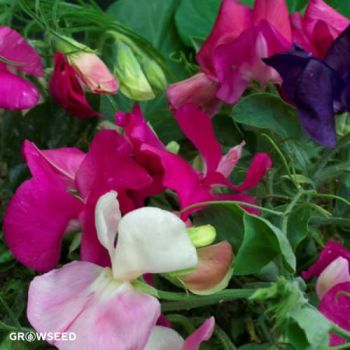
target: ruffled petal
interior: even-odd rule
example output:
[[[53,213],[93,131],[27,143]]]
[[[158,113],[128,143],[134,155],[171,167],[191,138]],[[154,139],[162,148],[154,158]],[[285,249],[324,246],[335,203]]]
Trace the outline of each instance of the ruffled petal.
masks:
[[[221,159],[222,152],[221,147],[214,133],[214,129],[212,123],[207,114],[202,111],[199,107],[193,104],[187,104],[175,111],[174,115],[180,127],[186,136],[198,150],[204,159],[206,166],[205,173],[211,173],[215,171]]]
[[[236,39],[242,32],[252,24],[251,10],[246,6],[235,0],[223,0],[219,12],[217,19],[209,36],[203,45],[196,57],[197,61],[201,67],[202,71],[211,77],[215,78],[216,74],[213,63],[213,54],[216,48],[223,44]]]
[[[137,292],[128,283],[120,284],[113,280],[109,269],[104,269],[96,265],[85,262],[73,262],[59,269],[35,278],[30,285],[27,312],[29,321],[38,332],[71,332],[76,334],[76,338],[73,342],[65,341],[50,342],[61,350],[76,350],[81,349],[92,350],[102,348],[106,350],[127,350],[131,349],[143,350],[151,332],[160,314],[160,306],[158,301],[153,297]]]
[[[61,248],[61,243],[65,232],[71,220],[77,219],[82,208],[82,203],[76,198],[67,192],[62,187],[53,185],[49,180],[40,179],[40,180],[31,179],[23,183],[18,189],[8,205],[4,218],[3,228],[6,241],[10,250],[20,262],[27,266],[40,272],[44,272],[49,270],[56,266],[59,261]]]
[[[18,65],[15,66],[16,69],[23,71],[38,77],[43,76],[43,67],[40,56],[33,47],[29,45],[21,35],[17,32],[6,26],[0,26],[0,55],[9,60],[17,63]],[[3,85],[3,82],[0,83]]]
[[[30,82],[21,77],[11,73],[6,70],[0,70],[0,108],[12,110],[13,109],[27,109],[31,108],[37,104],[39,100],[40,96],[38,89]],[[0,46],[1,44],[1,38],[0,40]]]
[[[175,215],[167,211],[157,208],[145,207],[133,211],[127,214],[121,219],[118,230],[118,240],[114,258],[112,263],[113,273],[118,280],[130,281],[145,273],[157,273],[170,272],[195,267],[198,261],[197,253],[187,233],[185,223]]]
[[[316,291],[319,299],[322,299],[325,294],[333,287],[338,284],[346,282],[350,282],[349,262],[346,258],[339,257],[333,261],[322,271],[317,280],[316,287]]]
[[[214,64],[217,78],[220,84],[217,97],[231,104],[237,102],[240,97],[250,82],[257,81],[264,86],[269,82],[279,82],[280,78],[277,72],[264,64],[261,59],[286,50],[290,47],[290,43],[272,26],[265,20],[261,20],[258,26],[251,27],[245,31],[235,40],[226,44],[222,45],[215,50],[214,57]]]

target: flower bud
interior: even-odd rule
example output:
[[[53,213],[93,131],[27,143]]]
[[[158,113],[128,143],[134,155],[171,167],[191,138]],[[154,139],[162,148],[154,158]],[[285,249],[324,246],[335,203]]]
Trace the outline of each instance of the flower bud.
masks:
[[[121,92],[129,98],[140,101],[148,100],[153,99],[155,95],[151,86],[146,78],[141,66],[134,53],[130,46],[124,43],[118,42],[117,45],[117,53],[116,60],[115,73],[118,78],[120,82],[120,88]]]
[[[104,63],[90,48],[70,38],[64,37],[55,41],[55,46],[57,50],[65,54],[69,64],[72,66],[75,72],[80,79],[93,93],[104,94],[114,94],[118,89],[118,84],[116,80]]]
[[[214,241],[216,237],[216,232],[215,228],[211,225],[207,224],[209,225],[204,225],[195,227],[195,226],[188,228],[187,227],[187,231],[193,244],[196,248],[204,247],[209,245],[214,242]]]

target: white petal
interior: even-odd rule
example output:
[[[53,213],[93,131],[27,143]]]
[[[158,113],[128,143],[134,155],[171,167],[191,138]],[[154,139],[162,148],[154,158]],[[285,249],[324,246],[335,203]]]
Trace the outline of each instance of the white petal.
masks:
[[[175,331],[169,328],[159,326],[155,326],[153,329],[146,346],[144,350],[182,350],[184,343],[183,338]]]
[[[146,207],[131,212],[124,216],[120,221],[118,230],[119,232],[117,245],[112,263],[112,267],[115,278],[124,281],[130,281],[145,273],[159,273],[170,272],[194,267],[198,262],[197,252],[188,235],[184,222],[175,215],[167,211],[158,208]]]
[[[110,191],[99,198],[96,205],[95,212],[95,222],[98,238],[101,244],[110,252],[111,259],[114,253],[114,244],[117,233],[118,227],[121,217],[121,215],[119,207],[119,203],[117,199],[117,192],[113,191]]]

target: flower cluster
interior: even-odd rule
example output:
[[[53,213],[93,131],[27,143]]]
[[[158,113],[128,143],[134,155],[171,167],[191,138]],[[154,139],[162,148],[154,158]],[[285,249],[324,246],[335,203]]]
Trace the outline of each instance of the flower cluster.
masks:
[[[46,100],[78,123],[92,125],[91,139],[84,134],[85,148],[78,143],[63,145],[42,144],[28,137],[21,139],[21,152],[30,174],[13,192],[4,212],[3,223],[4,242],[16,260],[38,274],[29,284],[27,316],[30,325],[38,332],[75,332],[75,342],[53,339],[48,342],[61,350],[95,349],[114,350],[199,350],[202,342],[227,343],[227,348],[236,348],[220,326],[214,331],[219,308],[208,308],[199,319],[189,313],[197,327],[191,327],[178,315],[171,315],[183,322],[186,338],[165,311],[191,309],[184,301],[194,301],[194,308],[243,297],[274,304],[268,310],[274,310],[286,321],[285,334],[278,333],[283,322],[277,320],[269,340],[278,347],[285,343],[302,344],[295,340],[305,325],[304,344],[312,343],[316,336],[308,328],[309,317],[325,317],[339,328],[338,333],[325,321],[326,344],[339,345],[350,339],[349,303],[350,283],[350,252],[338,242],[328,242],[315,263],[301,275],[307,280],[317,276],[316,289],[320,313],[309,304],[301,287],[298,254],[306,254],[322,239],[315,233],[311,239],[308,232],[312,209],[325,220],[339,220],[322,201],[313,204],[314,197],[336,201],[333,210],[339,212],[338,204],[350,205],[339,193],[350,194],[348,181],[339,189],[339,178],[330,185],[324,182],[341,169],[348,171],[348,151],[344,163],[330,165],[328,172],[322,172],[336,152],[303,149],[287,137],[274,141],[273,136],[279,125],[267,129],[263,116],[256,124],[247,122],[247,128],[235,125],[231,119],[236,107],[252,96],[268,96],[269,101],[277,100],[282,111],[295,111],[307,136],[320,145],[331,148],[337,146],[337,114],[350,112],[350,21],[322,0],[309,0],[304,12],[289,13],[286,0],[256,0],[252,8],[236,0],[222,0],[214,25],[196,54],[196,74],[168,85],[166,65],[151,45],[129,29],[94,7],[78,7],[93,23],[92,35],[102,31],[96,50],[50,28],[46,39],[50,44],[49,56],[8,26],[0,26],[0,109],[21,111],[26,118],[27,110]],[[164,103],[167,117],[180,129],[181,137],[168,140],[151,127],[147,102],[157,96]],[[272,323],[259,316],[263,330],[258,335],[249,317],[243,317],[253,341],[265,336]],[[302,174],[306,164],[324,156],[313,168]],[[110,103],[113,110],[107,121],[99,122],[106,117],[105,103]],[[333,195],[317,193],[322,188],[336,188]],[[270,120],[278,121],[291,115],[275,114]],[[295,152],[288,160],[283,153],[284,147]],[[254,115],[258,109],[248,109],[240,114]],[[24,0],[22,6],[31,16],[30,7]],[[225,312],[225,321],[234,312],[229,308]],[[163,309],[162,298],[172,302]],[[227,123],[218,132],[216,123]],[[252,131],[256,125],[267,133]],[[161,116],[153,116],[160,123],[165,123]],[[54,19],[61,9],[55,5]],[[100,28],[99,15],[106,24]],[[289,299],[283,307],[281,296]],[[231,137],[227,144],[220,136]],[[245,338],[237,331],[237,339]],[[309,238],[310,244],[300,245]],[[275,94],[263,94],[267,89]]]

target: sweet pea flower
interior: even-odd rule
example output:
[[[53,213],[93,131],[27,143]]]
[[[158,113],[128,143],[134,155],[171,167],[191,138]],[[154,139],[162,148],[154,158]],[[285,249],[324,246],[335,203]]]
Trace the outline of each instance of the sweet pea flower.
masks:
[[[230,149],[227,154],[223,155],[220,144],[215,136],[213,127],[209,117],[197,106],[192,104],[188,104],[175,111],[175,117],[181,129],[188,138],[198,150],[204,161],[204,169],[201,171],[196,170],[186,161],[179,156],[166,150],[147,143],[142,144],[141,151],[147,154],[160,163],[162,182],[164,187],[174,190],[178,195],[181,209],[199,202],[215,200],[234,200],[243,201],[249,203],[255,203],[255,199],[243,192],[253,188],[260,182],[272,164],[269,155],[262,153],[255,154],[245,179],[240,186],[232,185],[228,178],[241,156],[243,143]],[[215,193],[215,188],[219,186],[223,186],[234,191],[234,193],[226,194],[219,194]],[[189,212],[184,214],[183,218],[186,219]]]
[[[273,67],[279,72],[283,79],[282,89],[288,100],[296,107],[299,118],[304,129],[311,138],[316,142],[326,147],[336,147],[336,138],[334,114],[341,111],[350,111],[350,67],[349,63],[350,55],[350,26],[333,42],[324,59],[320,60],[296,46],[288,52],[276,55],[264,60],[268,65]]]
[[[95,137],[87,154],[75,148],[64,148],[49,150],[40,150],[31,142],[25,141],[23,145],[23,153],[33,178],[24,182],[17,190],[10,202],[4,216],[3,228],[5,239],[10,250],[19,261],[25,265],[40,272],[45,272],[55,267],[59,261],[62,241],[66,233],[77,227],[82,229],[81,259],[102,265],[107,265],[109,261],[106,249],[102,246],[97,238],[95,227],[94,213],[96,202],[101,195],[111,190],[118,191],[121,210],[124,214],[142,205],[135,203],[130,191],[142,190],[151,184],[152,178],[143,167],[137,164],[132,157],[132,147],[123,137],[113,130],[102,130]]]
[[[39,92],[35,85],[15,73],[19,71],[38,77],[43,76],[43,68],[40,56],[25,40],[19,33],[6,26],[0,26],[0,78],[1,82],[0,87],[0,108],[9,109],[30,109],[38,103],[40,96]]]
[[[54,56],[54,70],[49,82],[49,86],[50,92],[54,100],[59,104],[70,114],[79,118],[83,119],[91,117],[101,117],[100,114],[93,110],[86,98],[84,90],[81,83],[78,78],[74,69],[68,62],[65,56],[61,52],[56,52]]]
[[[263,88],[270,82],[280,82],[280,78],[277,72],[264,64],[261,59],[286,50],[291,46],[292,35],[287,6],[284,0],[256,0],[253,10],[236,0],[223,0],[214,27],[198,53],[196,58],[201,70],[200,74],[188,80],[169,87],[167,95],[173,107],[178,108],[186,103],[195,102],[205,107],[213,105],[218,108],[217,99],[230,104],[236,103],[252,81],[258,81]],[[204,92],[210,84],[210,89],[206,96]],[[180,88],[184,89],[184,93],[179,92]],[[208,112],[212,113],[211,107],[209,108]],[[202,78],[204,73],[207,79]]]
[[[312,52],[317,58],[323,58],[338,35],[346,29],[350,24],[350,20],[342,15],[322,0],[310,0],[306,9],[304,17],[301,14],[297,13],[291,15],[292,30],[293,36],[293,42],[299,45],[306,50]]]
[[[111,260],[111,267],[104,268],[88,262],[76,261],[37,277],[30,283],[27,313],[31,325],[39,332],[75,332],[76,338],[75,342],[51,341],[59,349],[95,349],[116,350],[145,349],[147,342],[151,341],[151,345],[161,341],[158,336],[159,328],[154,328],[160,313],[160,303],[156,298],[137,289],[135,283],[138,277],[146,273],[163,273],[196,267],[198,260],[196,251],[187,233],[185,224],[175,215],[158,208],[146,207],[134,210],[122,217],[117,199],[117,192],[111,191],[100,197],[96,205],[95,218],[98,239],[108,252]],[[199,328],[199,333],[210,333],[213,320]],[[194,334],[195,342],[203,336]]]
[[[315,276],[319,276],[316,283],[316,291],[320,301],[319,309],[322,314],[339,326],[349,331],[350,330],[349,313],[348,311],[350,303],[349,292],[350,294],[350,272],[349,268],[350,260],[350,251],[345,248],[340,244],[336,242],[328,242],[322,250],[318,259],[314,264],[310,266],[308,270],[302,273],[303,279],[309,279]],[[344,339],[335,334],[331,333],[330,342],[332,346],[338,345],[344,343]]]

